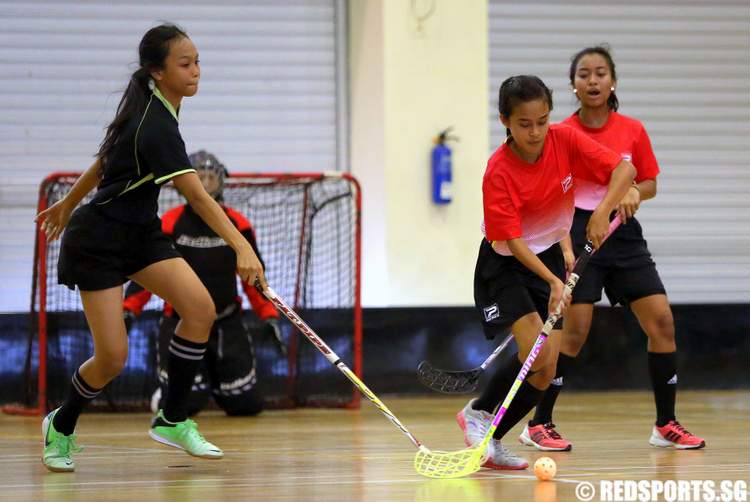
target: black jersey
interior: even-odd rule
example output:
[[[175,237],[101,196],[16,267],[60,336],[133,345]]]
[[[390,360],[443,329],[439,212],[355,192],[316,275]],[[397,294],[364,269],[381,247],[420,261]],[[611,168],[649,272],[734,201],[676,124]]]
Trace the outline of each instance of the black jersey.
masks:
[[[104,160],[103,178],[91,203],[98,206],[104,214],[120,221],[139,223],[146,223],[157,217],[159,186],[174,177],[187,172],[195,172],[190,163],[178,127],[178,113],[155,87],[142,114],[132,118],[127,125],[123,134]]]
[[[208,290],[216,306],[218,312],[236,300],[238,295],[236,279],[236,255],[233,249],[204,222],[192,209],[189,205],[183,205],[169,211],[162,216],[162,228],[165,233],[173,237],[177,249],[191,266]],[[246,228],[241,230],[257,252],[254,235]],[[231,217],[230,213],[224,208],[230,218],[240,230],[240,226],[235,219]]]

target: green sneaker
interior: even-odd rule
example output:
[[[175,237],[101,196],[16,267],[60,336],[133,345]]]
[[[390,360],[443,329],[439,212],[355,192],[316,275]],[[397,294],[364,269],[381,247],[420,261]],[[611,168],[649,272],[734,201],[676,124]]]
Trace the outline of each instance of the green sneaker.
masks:
[[[75,464],[70,454],[80,452],[83,448],[77,446],[75,442],[76,438],[76,434],[65,435],[55,430],[53,423],[53,419],[59,408],[49,413],[43,421],[42,428],[44,449],[43,454],[43,463],[47,469],[53,472],[71,472],[75,470]]]
[[[223,451],[206,440],[197,429],[197,425],[193,420],[189,419],[172,425],[164,418],[163,411],[159,410],[157,415],[153,420],[149,435],[152,439],[164,444],[185,450],[188,454],[198,457],[210,459],[218,459],[223,457]]]

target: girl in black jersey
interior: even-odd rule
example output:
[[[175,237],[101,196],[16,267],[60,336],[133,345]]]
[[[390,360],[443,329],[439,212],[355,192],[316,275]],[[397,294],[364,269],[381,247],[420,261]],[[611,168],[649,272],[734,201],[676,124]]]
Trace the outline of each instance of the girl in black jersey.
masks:
[[[204,189],[189,161],[178,127],[178,114],[183,97],[193,96],[197,92],[200,73],[197,49],[183,30],[167,24],[150,29],[139,44],[139,67],[132,76],[92,165],[76,182],[67,196],[37,216],[48,239],[53,240],[63,232],[58,268],[58,281],[72,289],[78,287],[85,313],[94,341],[94,355],[80,366],[73,376],[71,388],[62,406],[48,414],[43,423],[44,446],[43,463],[51,471],[74,471],[71,454],[81,450],[76,445],[75,427],[79,414],[122,369],[127,358],[128,347],[122,309],[123,283],[130,279],[168,301],[179,314],[181,320],[170,343],[168,367],[169,383],[163,407],[153,420],[149,435],[159,442],[185,450],[191,455],[208,458],[221,458],[224,452],[203,438],[194,422],[187,418],[186,401],[197,368],[202,359],[216,313],[211,297],[191,267],[182,259],[169,238],[162,233],[156,207],[160,185],[171,179],[196,213],[236,252],[238,274],[251,284],[257,278],[265,285],[262,265],[250,245],[211,196]],[[90,202],[72,211],[94,187],[99,188]]]

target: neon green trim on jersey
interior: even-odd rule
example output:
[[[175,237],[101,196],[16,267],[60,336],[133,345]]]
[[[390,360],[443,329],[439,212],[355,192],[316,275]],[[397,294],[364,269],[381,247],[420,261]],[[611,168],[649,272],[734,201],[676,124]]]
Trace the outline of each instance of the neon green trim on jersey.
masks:
[[[154,85],[153,94],[155,96],[161,101],[170,113],[174,118],[175,120],[179,122],[178,116],[178,112],[170,102],[165,98],[156,85]]]
[[[134,138],[134,153],[135,161],[137,169],[137,175],[140,176],[140,167],[138,155],[138,137],[141,126],[144,121],[147,114],[153,98],[153,94],[149,99],[149,100],[143,114],[136,131]]]
[[[117,195],[118,196],[119,196],[125,193],[138,187],[144,183],[154,178],[154,177],[153,173],[150,173],[134,184],[128,186]]]
[[[174,172],[162,177],[155,180],[155,184],[161,184],[170,179],[185,173],[191,172],[195,172],[197,171],[193,168],[190,168],[186,169]]]

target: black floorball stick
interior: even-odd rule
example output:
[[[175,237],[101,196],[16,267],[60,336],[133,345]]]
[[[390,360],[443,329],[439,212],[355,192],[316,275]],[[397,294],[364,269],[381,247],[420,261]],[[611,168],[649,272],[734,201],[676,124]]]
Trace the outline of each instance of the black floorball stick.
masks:
[[[423,361],[418,365],[417,372],[417,376],[420,382],[429,388],[442,393],[454,394],[469,393],[474,391],[477,387],[480,378],[483,372],[506,347],[513,339],[513,335],[509,334],[504,340],[487,358],[479,367],[470,370],[456,371],[446,370],[437,368],[427,361]]]

